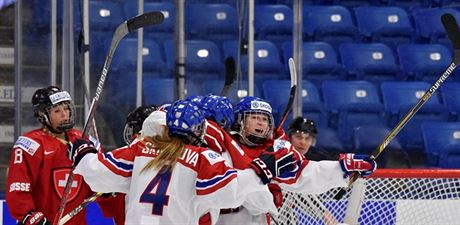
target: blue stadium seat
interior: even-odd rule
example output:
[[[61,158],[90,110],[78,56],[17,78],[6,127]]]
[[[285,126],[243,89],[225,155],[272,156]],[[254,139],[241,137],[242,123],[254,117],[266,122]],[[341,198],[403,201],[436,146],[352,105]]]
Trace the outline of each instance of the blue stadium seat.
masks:
[[[376,87],[372,83],[365,81],[334,81],[324,81],[322,85],[322,90],[325,108],[330,114],[330,127],[336,127],[339,135],[344,144],[348,148],[352,148],[353,140],[352,140],[354,129],[359,126],[366,124],[386,124],[384,116],[384,109],[379,97],[379,94]]]
[[[354,129],[353,139],[354,145],[354,152],[364,154],[373,154],[374,152],[379,146],[390,132],[390,129],[385,125],[379,125],[373,124],[371,125],[365,125],[359,126]],[[377,159],[378,164],[379,168],[385,168],[388,161],[389,155],[394,155],[398,154],[398,157],[402,155],[406,165],[410,168],[411,166],[411,162],[408,156],[407,152],[403,151],[403,149],[397,137],[394,137]]]
[[[312,82],[317,86],[321,86],[322,80],[331,80],[343,78],[344,71],[341,65],[338,61],[337,54],[333,47],[329,44],[325,42],[304,42],[302,45],[303,52],[302,53],[302,79],[307,79]],[[292,57],[292,42],[285,42],[282,46],[283,56],[283,60],[286,66],[286,71],[288,71],[288,59]]]
[[[408,11],[411,11],[422,8],[428,8],[432,6],[432,3],[430,3],[434,0],[388,0],[387,3],[390,6],[395,6],[400,7]]]
[[[446,46],[437,44],[400,44],[397,49],[400,63],[400,67],[402,71],[408,79],[422,80],[431,82],[438,79],[444,71],[450,65],[452,58],[452,54]]]
[[[224,71],[224,64],[222,63],[221,56],[219,49],[215,43],[211,41],[199,40],[188,40],[185,42],[186,48],[186,56],[185,63],[187,80],[189,78],[194,80],[211,79],[224,79],[223,73]],[[175,55],[174,44],[172,40],[169,40],[164,42],[165,49],[166,61],[169,68],[173,69],[175,61]]]
[[[448,13],[453,14],[457,21],[460,21],[460,12],[453,8],[423,8],[412,11],[412,16],[415,23],[416,34],[422,39],[431,43],[444,44],[448,46],[451,46],[450,42],[447,37],[446,33],[441,21],[441,17],[444,13]]]
[[[452,82],[446,81],[446,82],[442,84],[440,88],[441,90],[441,94],[443,102],[446,106],[448,109],[450,115],[450,119],[452,120],[456,120],[460,121],[460,82]]]
[[[111,31],[113,32],[117,27],[120,24],[125,20],[125,17],[121,5],[117,2],[108,1],[90,0],[89,3],[89,9],[90,27],[91,31],[96,31],[100,30]]]
[[[143,69],[146,73],[150,73],[155,76],[161,77],[165,77],[171,75],[166,66],[165,60],[162,58],[160,48],[156,42],[152,40],[148,39],[144,39],[142,52],[143,56]],[[135,71],[137,64],[137,38],[124,38],[120,43],[113,57],[111,66],[113,70]],[[106,43],[107,46],[109,46],[111,40]],[[110,47],[106,47],[107,49]]]
[[[427,166],[432,166],[444,168],[460,168],[460,122],[427,122],[422,124],[422,130],[424,141],[425,149],[427,156]]]
[[[237,39],[238,35],[237,12],[231,5],[225,4],[201,4],[195,3],[195,4],[186,4],[186,16],[185,29],[190,35],[190,39],[210,39],[214,41],[223,40]]]
[[[383,82],[381,86],[385,110],[389,116],[390,126],[393,127],[402,119],[431,86],[428,83],[420,81],[404,82]],[[445,106],[441,104],[439,95],[436,91],[424,105],[412,118],[404,127],[399,134],[401,143],[406,150],[410,151],[423,149],[423,140],[420,126],[422,122],[431,121],[447,121],[448,117],[448,111]]]
[[[339,43],[350,42],[354,42],[358,38],[357,33],[357,27],[354,25],[351,13],[347,8],[337,5],[332,6],[304,6],[303,9],[303,29],[306,36],[307,40],[322,41],[331,43],[337,50]]]
[[[324,127],[318,127],[317,141],[316,145],[317,147],[322,148],[335,152],[342,152],[346,151],[336,131],[336,130],[330,128]]]
[[[150,78],[146,78],[143,82],[143,104],[149,105],[151,104],[156,105],[160,105],[173,102],[175,99],[175,87],[176,87],[174,79],[166,79]]]
[[[262,84],[264,80],[273,79],[289,79],[288,75],[284,71],[279,54],[279,50],[274,43],[267,41],[254,41],[254,69],[255,79],[258,86],[259,84],[259,89],[262,89]],[[235,41],[225,41],[223,44],[223,49],[224,57],[226,58],[230,56],[237,60],[238,43]],[[240,57],[241,65],[241,69],[244,80],[247,80],[248,63],[248,59],[247,55],[243,55]]]
[[[246,80],[241,80],[239,81],[234,81],[227,96],[232,103],[235,104],[242,100],[240,99],[249,95],[248,85],[248,81]],[[204,95],[209,93],[220,94],[221,91],[224,85],[224,80],[205,80],[201,82],[203,83],[202,87],[202,94]],[[254,89],[254,96],[258,97],[262,97],[262,96],[259,89],[255,84]]]
[[[404,9],[397,7],[388,7],[366,6],[354,8],[357,24],[360,34],[364,36],[365,39],[371,42],[379,42],[387,45],[394,50],[399,43],[409,43],[414,41],[415,36],[413,35],[414,31],[408,14]]]
[[[388,46],[380,43],[371,43],[365,44],[345,43],[339,46],[342,64],[348,72],[349,79],[367,80],[376,83],[387,80],[394,80],[398,79],[399,73],[399,69],[392,51]]]
[[[319,93],[315,85],[305,79],[302,83],[302,89],[301,93],[302,101],[302,115],[306,117],[315,121],[318,126],[326,126],[327,122],[327,118],[325,118],[325,114],[322,102],[321,103]],[[267,80],[263,82],[263,89],[264,99],[268,101],[272,106],[276,121],[280,121],[281,114],[284,113],[289,96],[290,92],[290,80]],[[289,123],[285,121],[286,128]],[[292,116],[288,116],[288,118],[292,118]]]
[[[161,11],[164,15],[165,19],[162,23],[154,26],[148,26],[144,28],[144,36],[150,38],[154,38],[161,43],[163,41],[168,38],[171,39],[173,38],[173,34],[175,19],[175,11],[173,3],[169,2],[144,2],[144,12]],[[129,1],[124,1],[124,12],[127,18],[131,18],[138,14],[138,6],[137,2]]]
[[[269,40],[276,43],[281,43],[285,41],[292,41],[293,14],[291,9],[285,5],[255,5],[255,11],[254,26],[256,35],[256,39],[261,40]]]

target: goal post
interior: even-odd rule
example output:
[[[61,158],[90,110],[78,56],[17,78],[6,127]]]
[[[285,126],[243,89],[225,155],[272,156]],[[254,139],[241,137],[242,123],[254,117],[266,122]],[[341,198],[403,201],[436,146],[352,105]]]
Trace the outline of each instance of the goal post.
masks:
[[[370,178],[358,179],[341,200],[335,200],[334,196],[341,188],[333,189],[318,195],[312,195],[284,192],[284,200],[278,215],[275,219],[278,224],[322,224],[326,225],[341,224],[398,224],[402,225],[411,224],[458,224],[460,217],[458,211],[460,207],[460,170],[434,169],[378,169]]]

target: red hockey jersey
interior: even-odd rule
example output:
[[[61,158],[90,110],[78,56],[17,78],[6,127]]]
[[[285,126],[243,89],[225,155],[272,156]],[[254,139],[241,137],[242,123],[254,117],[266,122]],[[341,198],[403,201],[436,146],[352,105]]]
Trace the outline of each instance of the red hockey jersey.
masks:
[[[58,209],[67,179],[71,170],[72,162],[67,155],[67,147],[64,140],[55,138],[47,133],[42,129],[36,129],[25,134],[19,137],[14,145],[11,155],[8,174],[6,192],[6,201],[10,212],[15,219],[21,220],[28,211],[41,211],[49,221],[53,221]],[[91,190],[80,175],[75,175],[72,187],[64,213],[65,214],[76,207],[86,198],[92,195]],[[86,224],[85,215],[85,210],[70,220],[67,224],[71,225],[73,224],[77,225]],[[70,143],[83,135],[80,131],[73,129],[67,133]]]

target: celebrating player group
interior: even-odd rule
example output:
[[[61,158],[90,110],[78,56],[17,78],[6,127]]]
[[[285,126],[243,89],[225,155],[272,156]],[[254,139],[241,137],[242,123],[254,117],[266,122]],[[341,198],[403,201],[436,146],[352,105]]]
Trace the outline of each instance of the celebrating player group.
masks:
[[[171,224],[217,224],[224,225],[237,224],[256,225],[269,224],[272,216],[277,214],[277,207],[282,206],[282,190],[294,192],[319,194],[335,187],[347,187],[351,174],[370,176],[378,165],[366,155],[342,154],[335,160],[312,161],[308,159],[291,144],[290,137],[281,130],[275,132],[275,123],[269,102],[257,97],[244,97],[234,106],[226,97],[211,94],[204,96],[193,96],[161,106],[142,106],[128,115],[124,138],[128,145],[110,151],[101,149],[98,143],[89,136],[81,139],[81,132],[74,129],[75,109],[70,95],[57,87],[46,87],[36,91],[32,100],[35,116],[42,126],[19,137],[13,148],[8,172],[6,199],[10,213],[23,225],[46,225],[55,220],[68,174],[74,167],[75,176],[64,212],[64,216],[96,192],[104,194],[97,201],[105,216],[113,217],[116,224],[138,225]],[[86,224],[84,210],[71,217],[65,224]]]

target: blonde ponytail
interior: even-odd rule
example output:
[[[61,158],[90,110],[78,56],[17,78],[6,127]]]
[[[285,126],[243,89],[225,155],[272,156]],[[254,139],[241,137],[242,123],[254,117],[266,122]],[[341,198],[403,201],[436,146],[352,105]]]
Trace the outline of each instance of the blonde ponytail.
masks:
[[[155,158],[148,162],[146,166],[142,169],[141,173],[142,172],[149,169],[158,169],[162,168],[166,165],[170,167],[170,170],[174,166],[178,159],[182,154],[185,148],[185,144],[180,138],[174,137],[169,136],[168,132],[168,128],[166,127],[160,135],[152,136],[148,136],[144,137],[141,141],[147,145],[145,146],[150,145],[154,148],[159,152]]]

